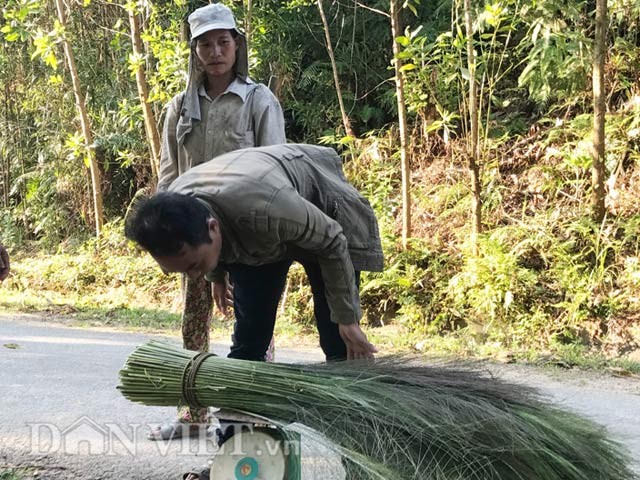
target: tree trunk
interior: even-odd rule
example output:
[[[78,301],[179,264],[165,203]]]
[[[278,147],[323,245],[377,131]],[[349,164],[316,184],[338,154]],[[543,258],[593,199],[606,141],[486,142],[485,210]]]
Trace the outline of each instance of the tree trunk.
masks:
[[[268,87],[277,99],[281,101],[282,88],[284,83],[283,76],[278,74],[277,69],[275,72],[272,66],[271,69],[271,75],[270,75]]]
[[[404,95],[404,74],[401,69],[402,67],[402,61],[399,57],[400,51],[400,47],[398,43],[395,39],[402,35],[403,28],[401,22],[399,9],[400,5],[398,0],[390,0],[390,12],[392,36],[392,45],[394,57],[395,75],[395,80],[398,114],[400,141],[402,184],[402,203],[403,207],[402,220],[402,245],[406,250],[411,231],[411,173],[408,152],[407,116]]]
[[[0,152],[0,157],[2,165],[3,204],[4,208],[9,208],[9,196],[11,176],[10,149],[7,141],[5,154],[1,149]],[[10,103],[9,101],[10,95],[10,91],[9,82],[5,82],[4,114],[2,118],[4,119],[5,130],[6,139],[12,139],[11,128],[12,123]],[[3,42],[3,50],[6,56],[6,46]]]
[[[160,157],[160,138],[154,114],[148,102],[148,86],[143,63],[137,60],[145,57],[144,49],[140,31],[140,24],[136,10],[136,5],[131,5],[128,12],[130,23],[132,46],[134,55],[138,63],[136,70],[136,81],[139,100],[142,107],[146,134],[151,151],[151,156],[150,160],[152,176],[156,179],[158,178],[158,173]]]
[[[345,109],[342,96],[339,80],[337,68],[330,35],[329,27],[322,4],[322,0],[317,0],[317,3],[324,29],[327,50],[331,61],[332,68],[335,86],[341,112],[346,135],[355,138],[355,134],[353,130],[348,116]]]
[[[87,113],[71,45],[63,34],[62,41],[65,55],[72,80],[74,95],[77,109],[79,114],[82,132],[86,143],[86,153],[88,158],[91,177],[94,209],[94,213],[96,236],[100,235],[103,223],[103,208],[100,173],[93,148],[93,141],[90,123]],[[66,16],[62,0],[55,0],[59,21],[64,30],[66,28]]]
[[[472,248],[475,254],[477,254],[478,248],[478,237],[482,229],[481,216],[481,190],[479,160],[479,130],[478,103],[475,77],[476,69],[475,55],[473,41],[473,27],[471,11],[471,0],[464,0],[464,7],[467,47],[467,64],[469,72],[469,94],[470,138],[468,150],[468,167],[470,175],[471,185],[471,206],[472,228],[471,236]]]
[[[250,49],[250,44],[252,32],[252,26],[253,4],[253,0],[247,0],[246,8],[245,25],[245,33],[247,44],[247,48]]]
[[[25,156],[23,136],[21,119],[19,117],[19,109],[14,105],[15,121],[17,137],[17,155],[20,161],[20,172],[23,180],[20,185],[21,191],[22,219],[23,226],[26,238],[30,238],[32,237],[29,225],[27,213],[28,209],[27,203],[28,201],[26,175]]]
[[[605,119],[606,107],[604,73],[606,45],[607,15],[607,0],[596,0],[596,15],[595,20],[596,26],[594,46],[593,73],[593,106],[594,110],[593,133],[592,162],[592,212],[594,220],[598,223],[602,222],[605,216],[605,139]]]

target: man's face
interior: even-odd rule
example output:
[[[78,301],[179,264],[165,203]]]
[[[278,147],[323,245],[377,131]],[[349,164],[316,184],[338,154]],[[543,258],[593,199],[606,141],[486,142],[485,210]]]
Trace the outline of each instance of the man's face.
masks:
[[[215,269],[219,261],[222,240],[218,223],[215,219],[208,219],[208,225],[209,235],[211,242],[202,244],[195,247],[184,243],[180,251],[177,255],[162,256],[154,256],[154,258],[164,273],[167,274],[176,272],[185,273],[190,279],[196,279]]]

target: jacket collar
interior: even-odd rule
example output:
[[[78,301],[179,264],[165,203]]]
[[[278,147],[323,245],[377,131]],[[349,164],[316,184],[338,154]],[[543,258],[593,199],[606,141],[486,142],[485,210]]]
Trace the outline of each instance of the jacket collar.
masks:
[[[237,77],[236,76],[227,88],[222,95],[230,93],[237,95],[241,100],[245,104],[249,85],[254,83],[251,79],[247,77],[245,81]],[[212,100],[207,93],[204,87],[204,82],[201,82],[198,87],[198,95],[206,98],[211,101]]]

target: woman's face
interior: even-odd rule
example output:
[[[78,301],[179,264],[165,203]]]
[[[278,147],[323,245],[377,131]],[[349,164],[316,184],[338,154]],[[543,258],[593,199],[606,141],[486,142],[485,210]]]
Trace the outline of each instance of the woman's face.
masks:
[[[212,30],[203,34],[196,39],[196,45],[195,49],[200,65],[209,77],[216,77],[225,76],[231,72],[236,60],[237,43],[229,30]]]

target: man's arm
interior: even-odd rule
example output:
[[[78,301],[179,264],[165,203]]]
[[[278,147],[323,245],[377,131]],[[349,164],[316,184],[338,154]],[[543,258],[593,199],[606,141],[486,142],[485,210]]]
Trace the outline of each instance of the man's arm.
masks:
[[[334,323],[343,324],[357,323],[362,316],[353,266],[349,255],[347,240],[339,223],[331,218],[314,205],[303,198],[292,188],[288,187],[280,190],[273,198],[268,215],[276,221],[271,223],[277,230],[278,240],[282,243],[288,244],[315,257],[319,263],[326,288],[326,297],[331,310],[331,318]]]
[[[285,126],[282,109],[277,99],[267,87],[261,85],[256,88],[253,101],[253,122],[255,146],[266,146],[286,143]]]
[[[362,316],[358,291],[355,280],[355,272],[349,255],[347,241],[339,224],[311,203],[303,198],[292,188],[284,188],[274,198],[269,212],[276,220],[279,240],[313,255],[319,263],[325,286],[325,294],[330,308],[332,321],[339,324],[340,333],[347,346],[349,359],[372,358],[377,349],[368,341],[358,322]]]
[[[351,360],[356,359],[370,359],[374,357],[373,354],[378,352],[377,348],[372,344],[371,344],[357,322],[353,324],[339,324],[339,332],[347,348],[347,359]]]
[[[163,127],[162,142],[161,148],[157,190],[160,191],[165,191],[169,186],[178,176],[179,171],[178,164],[178,151],[176,133],[176,127],[179,116],[178,103],[182,103],[179,96],[173,99],[169,104],[167,108],[167,112]]]
[[[233,307],[233,287],[229,282],[227,278],[226,272],[223,272],[226,274],[221,277],[217,277],[211,282],[212,294],[215,305],[223,316],[227,317],[230,308]]]

